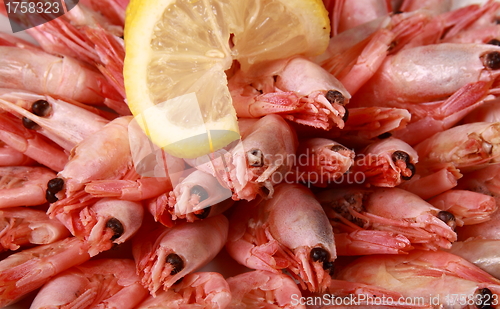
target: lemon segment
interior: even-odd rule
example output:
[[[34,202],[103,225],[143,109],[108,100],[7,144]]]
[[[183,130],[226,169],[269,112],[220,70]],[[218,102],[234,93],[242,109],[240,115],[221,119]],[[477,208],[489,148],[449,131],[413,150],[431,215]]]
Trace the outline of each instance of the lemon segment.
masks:
[[[128,104],[139,125],[154,143],[172,155],[183,158],[194,158],[217,150],[239,138],[237,119],[228,88],[225,71],[231,68],[234,60],[238,60],[243,70],[258,62],[279,59],[297,55],[313,56],[321,53],[327,48],[329,37],[329,19],[321,0],[132,0],[127,9],[125,28],[126,55],[124,65],[124,78]]]

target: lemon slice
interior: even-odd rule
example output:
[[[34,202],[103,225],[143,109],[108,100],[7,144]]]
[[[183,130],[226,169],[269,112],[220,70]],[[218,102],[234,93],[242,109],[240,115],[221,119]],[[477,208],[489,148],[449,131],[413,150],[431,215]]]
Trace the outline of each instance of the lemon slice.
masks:
[[[125,28],[126,55],[124,65],[124,73],[127,102],[137,122],[154,143],[172,155],[182,158],[195,158],[222,148],[239,137],[236,115],[228,89],[225,71],[231,68],[233,60],[237,60],[244,71],[257,62],[286,58],[295,55],[314,56],[323,52],[328,45],[330,29],[328,15],[321,0],[132,0],[127,9]]]

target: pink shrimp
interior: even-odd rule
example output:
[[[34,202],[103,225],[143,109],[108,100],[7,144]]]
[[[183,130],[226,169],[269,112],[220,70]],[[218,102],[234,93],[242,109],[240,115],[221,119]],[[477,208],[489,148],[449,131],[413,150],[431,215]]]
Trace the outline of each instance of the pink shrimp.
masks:
[[[254,65],[249,71],[238,70],[228,81],[228,85],[238,117],[259,117],[273,113],[282,115],[285,119],[310,126],[327,130],[335,126],[343,129],[346,118],[346,110],[344,106],[348,103],[351,96],[340,82],[334,77],[316,64],[303,58],[292,58]]]
[[[69,230],[73,235],[85,241],[89,246],[88,251],[91,256],[94,256],[101,252],[111,249],[114,245],[123,243],[128,240],[138,231],[142,224],[144,210],[142,204],[136,202],[119,200],[110,198],[96,200],[92,199],[79,204],[66,206],[66,211],[55,215]]]
[[[399,8],[400,11],[405,12],[409,12],[419,10],[425,10],[430,12],[434,15],[436,15],[450,11],[452,8],[452,0],[443,0],[439,1],[429,0],[424,0],[416,2],[415,1],[403,0]]]
[[[393,187],[402,183],[403,181],[411,179],[416,172],[415,165],[418,161],[418,156],[416,151],[408,144],[398,139],[390,137],[386,139],[373,143],[367,147],[361,152],[357,153],[352,169],[352,173],[363,173],[366,184],[381,187]]]
[[[22,154],[55,171],[59,171],[63,169],[68,160],[68,155],[63,149],[56,145],[51,141],[42,136],[38,133],[28,129],[23,126],[21,120],[15,118],[12,115],[0,112],[0,140],[7,145]]]
[[[122,38],[123,32],[123,25],[113,25],[100,14],[91,10],[80,3],[58,18],[37,26],[28,28],[27,32],[34,37],[43,49],[51,54],[69,56],[81,60],[97,67],[107,81],[104,92],[106,96],[105,104],[121,115],[130,115],[130,111],[124,101],[123,77],[122,73],[124,54],[124,43]]]
[[[231,301],[231,291],[228,283],[221,274],[213,272],[197,272],[186,275],[180,282],[173,285],[170,289],[158,292],[155,297],[151,295],[140,303],[136,308],[139,309],[158,309],[162,308],[169,309],[194,308],[220,309],[229,308],[228,306]]]
[[[392,135],[392,132],[404,128],[410,122],[411,114],[405,109],[377,107],[363,107],[359,108],[349,108],[349,117],[343,129],[332,128],[329,132],[323,135],[332,139],[337,140],[346,145],[354,147],[363,147],[373,142],[378,137],[383,138]]]
[[[324,187],[342,177],[351,167],[354,161],[354,151],[332,140],[321,138],[312,138],[300,141],[295,162],[295,175],[293,176],[297,182],[301,180],[318,187]]]
[[[276,273],[285,268],[299,283],[302,289],[319,292],[325,290],[331,279],[330,275],[336,255],[334,239],[332,229],[324,212],[310,191],[304,186],[297,184],[289,184],[283,183],[276,187],[275,196],[271,199],[262,201],[253,205],[241,204],[232,212],[229,236],[226,248],[229,253],[237,262],[250,268],[269,271]],[[291,226],[297,227],[291,230]]]
[[[69,99],[90,104],[103,104],[105,99],[106,86],[110,88],[107,81],[103,75],[86,64],[67,56],[62,57],[51,55],[43,51],[38,51],[31,49],[25,49],[16,47],[0,46],[0,51],[1,59],[0,63],[1,71],[0,88],[8,88],[25,90],[40,94],[46,94],[55,97]]]
[[[448,165],[452,165],[461,171],[481,168],[491,164],[500,162],[500,152],[498,146],[500,142],[500,123],[477,122],[454,127],[438,133],[416,145],[415,148],[419,156],[420,161],[417,167],[421,170],[436,171]]]
[[[470,238],[489,239],[500,239],[500,211],[496,210],[491,216],[489,220],[478,224],[468,225],[462,227],[458,227],[456,230],[458,235],[458,240],[462,241],[466,240]]]
[[[115,0],[105,1],[87,0],[83,0],[80,2],[94,11],[98,12],[104,15],[108,21],[115,25],[119,25],[124,26],[125,16],[125,11],[127,6],[129,2],[128,0]]]
[[[417,195],[423,199],[428,199],[445,192],[457,186],[458,182],[457,180],[463,176],[454,166],[447,166],[435,172],[425,175],[416,175],[411,179],[399,185],[399,188],[406,190]]]
[[[351,101],[354,107],[369,106],[379,106],[405,108],[412,113],[412,121],[405,129],[397,131],[394,136],[402,139],[412,145],[435,133],[449,128],[455,124],[470,111],[481,103],[490,90],[492,84],[500,73],[497,58],[500,52],[500,47],[481,44],[460,44],[445,43],[404,49],[386,58],[380,69],[376,73],[356,94]],[[419,134],[406,134],[413,131],[419,131]]]
[[[328,289],[328,293],[321,296],[322,301],[320,306],[311,308],[319,309],[357,308],[360,309],[364,308],[368,309],[375,308],[398,308],[402,309],[409,308],[424,308],[431,309],[432,307],[423,303],[418,303],[404,302],[405,298],[403,294],[396,292],[392,290],[383,288],[373,285],[336,279],[332,281]]]
[[[44,211],[31,209],[22,207],[14,207],[0,210],[0,251],[5,250],[16,250],[22,246],[30,244],[49,244],[69,236],[69,231],[57,220],[51,219],[46,215]]]
[[[485,194],[493,196],[498,204],[500,201],[500,177],[499,179],[500,171],[500,164],[495,164],[470,172],[464,173],[464,177],[459,180],[457,185],[457,189],[461,189],[468,190]]]
[[[210,155],[185,161],[190,165],[210,174],[217,178],[223,187],[231,189],[233,193],[233,199],[237,200],[242,199],[251,200],[260,195],[272,197],[273,193],[273,186],[283,181],[291,171],[298,143],[295,131],[287,123],[281,116],[271,114],[265,116],[258,120],[242,121],[245,127],[242,131],[242,141],[226,150],[223,149]]]
[[[359,228],[354,228],[349,232],[337,232],[336,229],[337,224],[333,222],[331,223],[334,228],[335,241],[337,253],[340,256],[351,256],[377,254],[403,254],[413,249],[410,240],[403,235],[388,231],[370,230],[366,230]]]
[[[232,299],[229,308],[236,309],[269,308],[284,308],[305,309],[306,307],[301,304],[294,304],[302,297],[302,293],[296,283],[288,276],[284,274],[271,272],[260,270],[256,270],[247,272],[231,277],[227,279],[232,295]]]
[[[165,290],[169,289],[180,279],[211,261],[223,247],[227,239],[228,231],[228,222],[224,214],[191,223],[183,223],[170,228],[159,226],[155,228],[146,228],[133,239],[133,254],[137,271],[141,278],[143,286],[153,295],[161,288]]]
[[[500,99],[496,98],[495,99],[489,100],[480,106],[476,108],[469,113],[463,118],[462,123],[486,122],[500,122]]]
[[[329,190],[317,194],[317,198],[323,206],[328,217],[332,220],[337,221],[336,227],[346,226],[348,232],[357,226],[365,229],[387,231],[402,235],[408,239],[414,247],[429,250],[436,250],[440,248],[449,248],[452,242],[457,240],[457,235],[450,226],[454,226],[454,218],[452,214],[434,207],[419,197],[407,191],[396,188],[375,188],[371,190],[364,190],[356,188]]]
[[[463,43],[486,43],[499,37],[500,33],[500,28],[495,21],[500,5],[497,1],[488,1],[479,7],[474,20],[463,27],[451,32],[446,33],[440,42]]]
[[[360,3],[353,1],[336,0],[332,10],[329,10],[332,20],[332,31],[334,36],[347,30],[376,19],[380,17],[388,16],[392,11],[391,1],[383,0],[373,0]]]
[[[132,309],[148,294],[147,290],[140,284],[140,278],[135,272],[135,266],[133,260],[127,259],[97,259],[99,260],[88,261],[80,265],[71,268],[59,274],[43,286],[37,294],[29,308],[36,309],[61,307],[67,307],[83,309],[86,308],[115,308]]]
[[[231,198],[232,194],[231,190],[222,187],[217,179],[211,175],[203,172],[199,170],[195,170],[185,178],[171,191],[161,195],[149,202],[148,207],[150,211],[154,216],[156,221],[158,221],[170,228],[175,220],[184,219],[188,222],[191,222],[220,214],[229,208],[234,202]]]
[[[116,119],[107,124],[100,130],[82,141],[72,150],[70,159],[62,171],[58,173],[57,178],[52,180],[47,191],[48,201],[52,203],[49,213],[56,214],[63,211],[63,207],[80,199],[89,197],[111,197],[135,200],[135,201],[154,197],[159,195],[170,187],[170,180],[166,177],[146,180],[136,173],[133,167],[128,132],[128,126],[132,118],[128,115]],[[150,186],[143,186],[144,182]],[[88,190],[85,185],[89,185]]]
[[[15,167],[0,167],[0,209],[5,208],[19,206],[35,206],[44,204],[47,202],[45,194],[47,188],[47,184],[50,179],[54,178],[56,174],[52,171],[44,167],[29,167],[17,166]]]
[[[27,166],[34,165],[35,161],[22,153],[7,145],[0,140],[0,166]]]
[[[429,18],[426,14],[414,13],[392,15],[391,17],[380,17],[372,21],[360,25],[331,38],[329,44],[327,51],[315,59],[318,64],[337,78],[344,86],[351,95],[355,94],[378,70],[388,55],[404,47],[407,41],[411,40],[419,31]]]
[[[420,299],[420,304],[440,306],[444,308],[463,308],[456,300],[452,298],[452,294],[463,295],[475,301],[478,300],[479,307],[496,306],[500,291],[500,280],[496,279],[471,263],[460,257],[443,251],[423,251],[415,250],[406,255],[382,255],[361,257],[345,267],[339,272],[337,279],[370,285],[402,294],[405,298]],[[435,299],[435,303],[430,303]]]
[[[456,220],[457,226],[476,224],[490,220],[492,214],[498,209],[494,198],[488,195],[476,192],[465,190],[449,190],[427,201],[435,207],[453,214]]]
[[[69,152],[79,143],[84,139],[102,129],[109,121],[95,112],[94,108],[87,109],[72,102],[53,98],[47,95],[39,95],[25,91],[18,91],[10,89],[0,89],[1,93],[0,98],[0,108],[15,115],[22,119],[23,126],[28,129],[36,131],[48,138]],[[73,119],[75,114],[79,115],[78,119]]]
[[[452,244],[451,249],[447,250],[449,252],[465,259],[500,280],[500,270],[498,260],[498,254],[500,247],[500,239],[482,239],[476,238],[463,241],[458,241]]]
[[[4,307],[20,299],[29,293],[39,288],[54,276],[69,268],[82,263],[90,259],[86,245],[77,238],[71,237],[47,245],[43,245],[17,252],[0,261],[0,306]]]

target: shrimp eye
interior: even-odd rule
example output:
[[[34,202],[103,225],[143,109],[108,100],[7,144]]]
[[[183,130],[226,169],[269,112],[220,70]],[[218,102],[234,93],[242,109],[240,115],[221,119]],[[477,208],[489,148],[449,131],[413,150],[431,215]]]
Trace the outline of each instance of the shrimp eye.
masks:
[[[490,45],[500,46],[500,40],[496,39],[493,39],[488,42],[486,43]]]
[[[334,266],[333,262],[327,261],[329,262],[324,262],[323,264],[323,268],[324,270],[329,272],[330,276],[333,276],[334,272]]]
[[[264,164],[264,157],[262,151],[258,149],[253,149],[247,152],[247,159],[249,163],[250,166],[257,167],[262,167]]]
[[[113,241],[120,237],[124,232],[124,228],[122,224],[118,219],[114,218],[110,218],[106,223],[106,228],[110,228],[113,232],[114,233],[111,239]]]
[[[35,122],[31,120],[26,117],[23,117],[22,119],[22,123],[24,127],[30,130],[34,130],[39,128],[38,124]]]
[[[194,213],[195,216],[200,219],[204,219],[208,217],[210,213],[211,209],[211,207],[204,207],[206,208],[202,209],[200,213]]]
[[[437,214],[437,218],[444,222],[445,223],[453,229],[455,229],[456,225],[456,221],[455,216],[451,213],[447,211],[441,211]]]
[[[194,194],[199,196],[199,202],[201,202],[207,199],[208,199],[209,196],[207,191],[202,187],[198,185],[194,185],[190,190],[190,194],[192,195]]]
[[[322,248],[313,248],[310,253],[310,256],[313,261],[318,261],[323,263],[328,262],[329,258],[330,260],[330,256],[329,252]]]
[[[35,102],[34,102],[31,108],[31,109],[33,113],[34,114],[41,117],[48,115],[48,114],[50,111],[50,103],[45,100],[39,100]]]
[[[58,198],[54,195],[56,194],[62,190],[64,185],[64,180],[60,178],[52,178],[54,179],[49,180],[47,184],[47,188],[45,198],[46,196],[46,200],[50,203],[54,203],[58,201]]]
[[[184,267],[184,262],[181,257],[174,253],[172,253],[168,255],[165,262],[171,264],[173,268],[171,272],[170,271],[170,275],[174,275],[180,272]]]
[[[345,98],[341,92],[334,90],[330,90],[325,94],[325,98],[332,104],[336,103],[344,106]]]
[[[409,180],[414,176],[416,169],[415,171],[415,166],[413,164],[409,163],[407,163],[406,166],[411,172],[411,175],[407,176],[402,175],[401,178],[404,180]]]
[[[378,136],[379,139],[385,139],[390,137],[393,135],[389,132],[384,132],[386,133],[383,133],[379,135]]]
[[[47,190],[46,193],[45,197],[48,202],[50,203],[54,203],[58,201],[58,199],[52,191]]]
[[[347,122],[347,121],[349,117],[349,112],[347,108],[345,108],[345,112],[343,117],[342,118],[343,121],[346,122]]]
[[[50,180],[49,180],[47,184],[47,190],[53,192],[53,193],[57,193],[61,191],[63,188],[64,184],[64,180],[61,178],[54,178]]]
[[[493,70],[495,70],[500,69],[500,53],[495,51],[487,54],[486,57],[484,61],[484,65],[489,68]]]
[[[478,297],[474,298],[480,301],[478,302],[480,303],[476,302],[476,307],[480,309],[487,309],[492,308],[491,305],[492,301],[494,298],[493,294],[490,289],[486,288],[476,289],[476,296]]]
[[[395,151],[392,155],[391,159],[395,162],[400,160],[406,162],[404,163],[409,163],[410,157],[406,152],[400,151]]]

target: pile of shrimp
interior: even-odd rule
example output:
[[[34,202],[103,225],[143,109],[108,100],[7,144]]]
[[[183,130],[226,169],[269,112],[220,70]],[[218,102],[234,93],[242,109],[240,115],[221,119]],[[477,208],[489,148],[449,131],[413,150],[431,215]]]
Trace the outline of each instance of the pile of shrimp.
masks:
[[[122,37],[127,0],[83,0],[61,17],[25,30],[38,44],[31,43],[5,32],[0,35],[0,308],[16,303],[32,308],[300,308],[498,308],[500,299],[500,209],[500,80],[500,2],[490,1],[470,5],[467,1],[357,1],[323,0],[331,21],[331,39],[327,50],[316,58],[292,57],[257,64],[244,71],[236,67],[227,72],[229,88],[239,120],[241,139],[213,153],[192,160],[176,158],[150,143],[127,108],[122,72],[125,53]],[[214,272],[215,263],[224,272]]]

